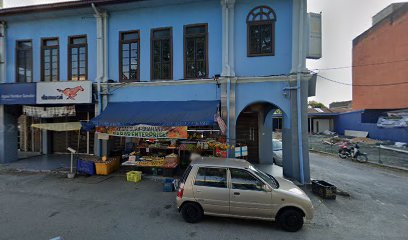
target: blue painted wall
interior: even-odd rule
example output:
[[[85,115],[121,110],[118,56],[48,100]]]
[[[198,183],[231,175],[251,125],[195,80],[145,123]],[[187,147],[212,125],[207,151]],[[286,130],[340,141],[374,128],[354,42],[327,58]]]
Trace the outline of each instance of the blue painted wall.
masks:
[[[68,38],[69,36],[86,34],[88,39],[88,78],[93,81],[96,77],[96,63],[92,60],[96,58],[96,21],[91,14],[87,16],[75,16],[59,18],[38,19],[34,21],[8,21],[7,26],[7,82],[15,82],[15,50],[16,40],[20,40],[31,39],[33,44],[33,79],[35,82],[40,81],[41,75],[40,69],[41,47],[41,38],[52,37],[59,37],[60,53],[60,80],[68,80],[67,52]]]
[[[235,59],[236,67],[235,71],[237,76],[265,76],[274,75],[287,74],[291,71],[292,51],[292,0],[254,0],[252,1],[238,0],[236,4],[235,25],[236,23],[235,34]],[[253,8],[264,5],[271,7],[276,12],[277,20],[275,27],[275,56],[247,57],[247,28],[246,17]]]
[[[335,121],[335,131],[343,136],[345,130],[350,130],[365,131],[369,132],[369,137],[373,139],[384,140],[396,141],[401,142],[408,142],[408,128],[381,128],[377,127],[376,123],[362,123],[362,115],[363,111],[354,111],[356,112],[344,113],[338,115]]]
[[[288,87],[288,82],[281,82],[271,82],[249,83],[245,83],[237,84],[236,91],[236,95],[240,97],[236,99],[236,121],[238,118],[240,113],[248,106],[255,103],[270,103],[274,105],[282,111],[284,119],[290,119],[290,100],[283,95],[283,88]],[[284,121],[284,127],[290,128],[290,121]]]
[[[110,89],[111,94],[109,97],[109,102],[121,102],[144,101],[178,101],[195,100],[199,101],[214,100],[220,100],[220,88],[214,83],[208,84],[177,85],[159,86],[128,86],[124,88],[119,87],[114,89],[114,87]]]
[[[222,13],[220,1],[209,0],[205,2],[166,6],[150,8],[133,9],[126,11],[111,12],[109,20],[109,31],[110,35],[109,40],[109,78],[117,81],[119,77],[119,65],[118,61],[119,57],[119,31],[140,30],[141,38],[141,53],[140,51],[141,66],[140,77],[141,81],[150,81],[150,39],[151,29],[163,27],[173,27],[173,77],[175,80],[184,78],[184,61],[183,57],[184,47],[184,25],[202,23],[208,23],[209,50],[208,54],[209,60],[209,76],[210,78],[217,74],[221,74],[222,68]]]
[[[117,81],[119,77],[119,31],[140,30],[141,38],[141,81],[150,81],[150,33],[152,28],[165,27],[173,27],[173,76],[175,80],[184,78],[183,47],[183,29],[184,25],[200,23],[207,23],[209,34],[209,77],[222,73],[222,7],[219,0],[207,0],[199,2],[140,8],[131,8],[127,10],[113,10],[109,12],[109,79]],[[291,66],[292,0],[237,0],[235,18],[235,59],[237,76],[262,76],[289,73]],[[52,18],[39,15],[34,22],[22,19],[8,21],[7,56],[7,82],[15,82],[15,44],[18,39],[33,39],[33,63],[34,81],[40,81],[40,45],[42,37],[59,37],[60,43],[60,80],[67,80],[67,44],[68,36],[83,34],[88,34],[88,55],[89,59],[88,74],[88,79],[94,81],[96,77],[96,23],[90,8],[88,14],[59,17],[57,12]],[[247,57],[247,32],[246,17],[253,8],[262,5],[267,5],[273,8],[277,14],[276,31],[276,55],[268,57]]]

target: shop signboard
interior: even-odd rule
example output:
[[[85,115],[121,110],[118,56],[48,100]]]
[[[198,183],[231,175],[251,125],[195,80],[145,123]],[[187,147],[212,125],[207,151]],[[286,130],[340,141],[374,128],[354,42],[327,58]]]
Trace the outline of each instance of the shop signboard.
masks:
[[[104,133],[108,134],[112,136],[129,137],[138,138],[157,139],[161,138],[162,139],[188,139],[187,126],[175,127],[162,127],[158,126],[136,125],[138,126],[118,127],[97,127],[96,131],[100,133]]]
[[[243,146],[241,150],[241,154],[243,157],[248,156],[248,147],[247,146]]]
[[[7,83],[5,84],[0,84],[0,104],[6,105],[29,104],[35,104],[36,102],[36,84],[34,83]]]
[[[247,146],[243,146],[241,147],[235,147],[235,157],[244,157],[248,156],[248,148]]]
[[[109,140],[109,134],[103,133],[98,133],[97,136],[98,140]]]
[[[92,82],[88,81],[63,81],[59,82],[41,82],[37,83],[37,91],[36,104],[77,104],[92,103]]]
[[[242,155],[241,150],[242,152],[242,148],[240,147],[235,147],[235,157],[241,157]]]

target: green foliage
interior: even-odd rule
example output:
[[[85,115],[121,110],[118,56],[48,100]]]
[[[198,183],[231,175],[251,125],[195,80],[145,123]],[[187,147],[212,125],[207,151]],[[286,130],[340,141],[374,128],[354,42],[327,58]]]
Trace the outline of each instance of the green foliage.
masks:
[[[309,107],[310,106],[314,108],[327,108],[324,104],[316,101],[309,101],[308,105],[309,103]]]

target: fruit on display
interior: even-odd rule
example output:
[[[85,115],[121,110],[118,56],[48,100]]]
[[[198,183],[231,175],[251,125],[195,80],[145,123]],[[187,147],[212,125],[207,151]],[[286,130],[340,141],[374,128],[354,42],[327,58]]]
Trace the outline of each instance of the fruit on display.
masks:
[[[231,146],[225,143],[218,142],[214,141],[211,141],[207,142],[209,148],[212,149],[226,150],[230,149],[234,149],[234,146]]]
[[[144,156],[140,158],[142,161],[149,161],[147,162],[156,161],[163,161],[163,163],[165,159],[164,157],[150,156]]]

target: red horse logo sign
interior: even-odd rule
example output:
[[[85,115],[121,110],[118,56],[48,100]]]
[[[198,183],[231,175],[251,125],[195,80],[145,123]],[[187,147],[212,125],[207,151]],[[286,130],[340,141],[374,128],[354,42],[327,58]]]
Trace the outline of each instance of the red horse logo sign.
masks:
[[[66,99],[75,100],[75,98],[78,94],[79,91],[84,91],[83,87],[81,86],[76,86],[78,87],[70,88],[65,88],[64,90],[58,89],[57,90],[57,91],[62,93],[68,98]]]

